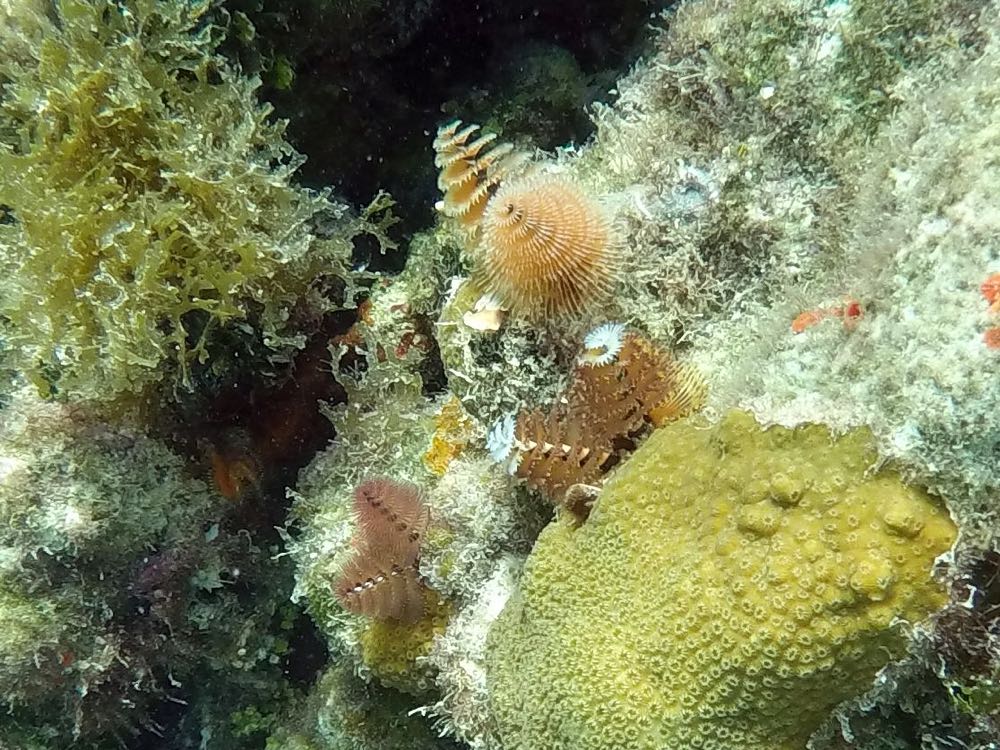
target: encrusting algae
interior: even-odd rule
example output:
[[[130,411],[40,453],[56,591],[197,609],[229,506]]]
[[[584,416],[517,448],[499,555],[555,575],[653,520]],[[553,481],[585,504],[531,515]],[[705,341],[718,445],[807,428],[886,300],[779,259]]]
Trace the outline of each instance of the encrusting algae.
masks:
[[[459,399],[453,396],[443,404],[435,417],[435,431],[431,439],[431,444],[423,456],[424,465],[434,474],[438,476],[444,475],[450,463],[466,448],[473,436],[473,423],[469,415],[465,412]]]

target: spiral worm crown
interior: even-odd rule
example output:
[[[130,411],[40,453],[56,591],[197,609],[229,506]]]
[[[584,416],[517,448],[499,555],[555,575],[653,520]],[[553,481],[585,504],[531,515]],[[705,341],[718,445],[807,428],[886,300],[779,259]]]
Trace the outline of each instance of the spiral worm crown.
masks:
[[[575,314],[608,297],[617,275],[618,257],[610,239],[609,227],[602,210],[578,187],[568,179],[554,175],[542,175],[504,183],[486,205],[482,221],[482,237],[477,257],[479,277],[485,288],[514,314],[535,318],[566,313]]]
[[[462,226],[474,233],[477,229],[487,203],[502,179],[527,160],[523,154],[515,153],[511,144],[504,143],[494,144],[497,134],[486,134],[469,141],[479,129],[479,125],[472,125],[462,128],[460,119],[440,128],[433,143],[436,154],[435,165],[440,169],[438,186],[444,194],[441,210],[447,216],[457,219]]]

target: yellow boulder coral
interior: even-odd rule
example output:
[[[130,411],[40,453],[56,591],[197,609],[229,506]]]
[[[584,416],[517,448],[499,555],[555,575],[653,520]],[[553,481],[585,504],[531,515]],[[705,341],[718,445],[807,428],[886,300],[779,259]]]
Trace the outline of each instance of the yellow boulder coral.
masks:
[[[734,412],[713,430],[688,421],[659,429],[608,482],[588,522],[578,528],[561,518],[544,531],[529,559],[521,587],[491,631],[488,645],[491,700],[506,750],[661,750],[665,748],[703,748],[707,750],[798,750],[836,704],[867,689],[876,673],[905,643],[893,619],[919,620],[943,604],[945,595],[929,576],[934,558],[950,547],[956,531],[945,510],[922,490],[905,485],[892,471],[868,472],[877,461],[868,431],[858,431],[834,440],[823,426],[762,430],[749,415]]]
[[[428,655],[435,639],[444,633],[451,614],[451,606],[443,600],[430,588],[424,588],[425,616],[415,623],[373,620],[369,622],[360,637],[361,654],[364,662],[383,685],[416,695],[424,694],[433,684],[433,672],[421,658]]]

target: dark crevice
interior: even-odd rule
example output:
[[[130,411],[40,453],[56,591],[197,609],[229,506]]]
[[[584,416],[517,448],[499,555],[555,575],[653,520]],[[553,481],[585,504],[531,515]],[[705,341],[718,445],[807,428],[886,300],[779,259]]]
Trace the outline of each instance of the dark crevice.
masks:
[[[662,3],[628,0],[624,2],[554,0],[547,2],[496,0],[460,4],[407,0],[371,4],[363,11],[320,9],[305,0],[263,3],[259,0],[234,0],[229,7],[243,12],[256,29],[256,36],[240,44],[231,39],[228,48],[250,72],[261,72],[266,83],[263,94],[290,123],[289,138],[309,158],[299,174],[305,184],[316,187],[329,186],[355,206],[363,206],[381,189],[394,196],[403,239],[433,222],[433,206],[438,197],[430,140],[440,123],[456,117],[500,130],[506,139],[523,140],[544,148],[586,140],[592,129],[585,107],[608,96],[608,90],[640,53],[646,25]],[[376,255],[369,266],[374,270],[398,270],[400,259]]]

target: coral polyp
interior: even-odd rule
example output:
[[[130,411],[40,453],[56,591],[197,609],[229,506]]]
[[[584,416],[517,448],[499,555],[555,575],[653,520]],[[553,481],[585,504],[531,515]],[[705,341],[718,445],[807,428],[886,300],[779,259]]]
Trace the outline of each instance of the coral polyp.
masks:
[[[554,175],[538,175],[502,185],[487,205],[482,219],[482,241],[477,253],[477,272],[483,286],[514,314],[531,318],[578,313],[606,299],[612,291],[618,272],[619,261],[610,226],[601,207],[570,179]]]

